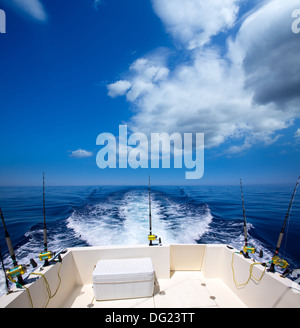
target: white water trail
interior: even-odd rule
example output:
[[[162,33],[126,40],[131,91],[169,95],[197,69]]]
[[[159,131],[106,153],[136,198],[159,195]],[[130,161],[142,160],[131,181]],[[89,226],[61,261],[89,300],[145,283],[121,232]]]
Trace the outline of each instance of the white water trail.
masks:
[[[110,202],[103,202],[88,206],[85,211],[79,212],[74,212],[68,219],[67,227],[74,230],[75,234],[92,246],[111,245],[138,244],[147,244],[149,231],[149,200],[147,191],[131,191],[124,194],[124,197],[120,200],[110,199]],[[195,243],[207,230],[212,217],[208,207],[204,210],[201,206],[199,213],[191,211],[188,207],[184,208],[170,200],[166,205],[152,196],[151,201],[152,227],[152,233],[161,238],[163,244],[176,243]]]

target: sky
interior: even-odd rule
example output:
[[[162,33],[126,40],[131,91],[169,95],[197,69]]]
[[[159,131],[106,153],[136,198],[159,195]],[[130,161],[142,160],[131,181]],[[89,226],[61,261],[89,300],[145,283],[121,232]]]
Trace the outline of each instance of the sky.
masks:
[[[0,0],[0,8],[5,12],[5,33],[0,34],[0,186],[41,185],[44,171],[47,185],[147,185],[149,174],[153,184],[177,185],[238,184],[241,177],[244,184],[273,184],[282,183],[294,185],[300,173],[300,32],[300,0],[125,0]],[[172,160],[169,168],[152,168],[150,162],[147,168],[100,168],[97,164],[97,153],[106,146],[97,144],[98,135],[109,132],[118,139],[120,125],[128,127],[128,136],[137,133],[144,134],[149,140],[152,133],[181,134],[204,134],[203,176],[198,179],[186,179],[185,173],[192,169],[174,167]],[[4,32],[2,20],[0,31]]]

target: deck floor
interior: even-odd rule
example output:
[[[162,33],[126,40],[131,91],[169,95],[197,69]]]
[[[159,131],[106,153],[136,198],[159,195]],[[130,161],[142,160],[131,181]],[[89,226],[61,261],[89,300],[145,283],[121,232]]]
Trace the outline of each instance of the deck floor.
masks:
[[[160,279],[155,282],[154,296],[147,298],[141,298],[121,300],[100,301],[96,301],[94,297],[92,285],[77,286],[64,305],[65,307],[80,308],[170,308],[230,308],[247,307],[240,300],[221,279],[206,279],[201,271],[173,271],[170,279]]]

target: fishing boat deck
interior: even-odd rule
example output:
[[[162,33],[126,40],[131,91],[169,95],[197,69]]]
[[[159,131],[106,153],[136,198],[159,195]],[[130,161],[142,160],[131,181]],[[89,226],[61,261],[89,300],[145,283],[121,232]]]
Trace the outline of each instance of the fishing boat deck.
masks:
[[[92,284],[85,285],[76,287],[64,305],[68,308],[155,308],[221,308],[226,307],[241,308],[246,306],[226,285],[221,279],[206,279],[201,271],[171,271],[170,279],[160,279],[155,281],[154,295],[152,297],[104,301],[96,301],[94,297]]]
[[[279,307],[300,307],[300,289],[298,284],[275,273],[267,272],[264,266],[250,259],[246,259],[235,249],[227,245],[215,245],[207,244],[185,245],[178,244],[153,247],[146,245],[85,247],[71,248],[62,253],[62,262],[55,262],[49,266],[36,269],[35,275],[31,275],[24,289],[17,289],[8,295],[3,295],[0,299],[0,307],[49,308],[192,308],[223,308],[262,307],[266,308]],[[94,295],[93,272],[99,260],[120,260],[141,259],[150,258],[152,262],[154,271],[154,292],[152,297],[101,301],[96,301]]]

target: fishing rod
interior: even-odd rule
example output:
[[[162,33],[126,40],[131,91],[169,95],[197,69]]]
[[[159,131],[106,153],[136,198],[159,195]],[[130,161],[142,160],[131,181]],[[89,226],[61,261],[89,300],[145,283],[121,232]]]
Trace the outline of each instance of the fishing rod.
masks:
[[[150,230],[148,238],[149,240],[149,246],[150,246],[154,245],[152,243],[153,239],[152,230],[152,226],[151,209],[151,199],[150,182],[150,175],[149,178],[149,232]],[[155,241],[155,238],[154,239]]]
[[[48,266],[49,265],[49,261],[53,256],[53,252],[49,251],[48,252],[47,234],[46,219],[45,200],[45,177],[43,172],[43,225],[44,223],[43,229],[44,247],[44,251],[39,254],[39,258],[41,262],[42,261],[44,260],[44,266]]]
[[[275,272],[275,266],[278,266],[282,268],[286,269],[283,274],[282,276],[287,276],[288,272],[289,274],[289,268],[288,270],[289,263],[285,260],[279,257],[278,255],[281,245],[283,238],[288,217],[289,217],[292,205],[300,179],[300,176],[299,176],[294,189],[289,205],[285,219],[279,235],[276,247],[274,254],[272,258],[270,268],[267,270],[270,272]]]
[[[13,278],[17,278],[18,282],[18,284],[22,286],[25,284],[22,275],[26,273],[27,269],[25,265],[18,265],[15,254],[10,237],[10,236],[6,227],[4,217],[1,208],[0,209],[0,214],[4,229],[5,233],[5,237],[10,256],[12,260],[14,267],[6,271],[7,278],[11,281],[15,283],[17,283],[15,279]]]
[[[1,263],[5,278],[7,293],[7,294],[11,293],[11,291],[9,285],[8,279],[6,273],[6,271],[2,255],[1,246],[0,247],[0,257]]]
[[[243,213],[244,223],[244,236],[245,244],[243,248],[245,258],[249,258],[249,254],[247,253],[255,253],[255,248],[250,246],[248,246],[247,230],[246,219],[245,212],[244,199],[243,195],[242,180],[240,179],[241,194],[242,198]]]
[[[149,246],[154,246],[153,241],[157,240],[157,236],[153,234],[152,233],[152,224],[151,207],[151,199],[150,182],[150,175],[149,177],[149,233],[148,238],[149,242]],[[161,244],[161,238],[159,238],[159,244]]]
[[[248,253],[253,254],[256,252],[256,251],[255,247],[251,245],[248,245],[248,241],[247,226],[246,220],[245,209],[243,193],[242,181],[240,178],[240,183],[242,200],[243,210],[244,228],[244,236],[245,244],[243,248],[243,251],[241,251],[243,254],[245,258],[250,258]],[[260,251],[259,257],[263,258],[263,253],[264,252]]]

